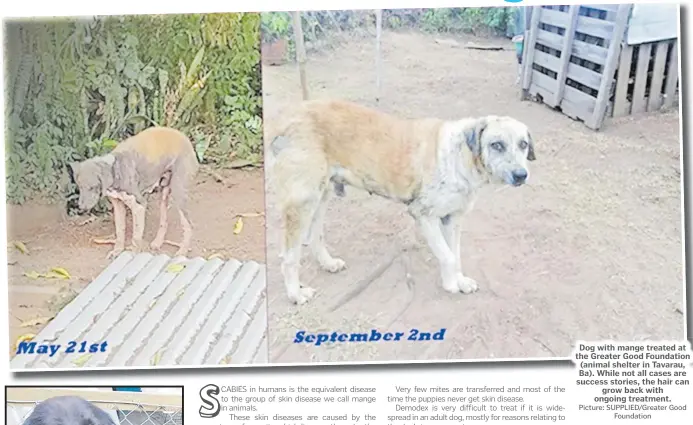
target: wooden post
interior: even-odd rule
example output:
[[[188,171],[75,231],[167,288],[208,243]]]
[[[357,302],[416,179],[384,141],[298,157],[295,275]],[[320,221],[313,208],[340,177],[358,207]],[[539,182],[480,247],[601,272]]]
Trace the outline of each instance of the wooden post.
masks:
[[[647,79],[651,56],[652,43],[645,43],[638,46],[638,60],[636,66],[635,81],[632,98],[632,104],[631,115],[640,114],[645,112],[647,108],[646,97]]]
[[[648,112],[658,111],[662,105],[662,89],[664,77],[664,73],[666,62],[669,45],[669,43],[665,41],[661,41],[656,44],[656,48],[655,59],[653,67],[651,85],[649,93]]]
[[[298,63],[303,100],[308,100],[309,96],[305,69],[306,55],[302,25],[300,11],[292,11],[294,36],[296,47],[296,58]]]
[[[381,47],[382,19],[382,9],[375,10],[376,18],[376,102],[379,102],[381,94],[381,76],[382,70]]]
[[[560,67],[557,73],[557,89],[552,100],[548,100],[551,102],[550,106],[555,107],[561,103],[565,89],[567,72],[572,52],[572,47],[580,9],[581,5],[571,5],[568,12],[569,20],[563,38],[563,42],[560,59]]]
[[[614,99],[613,114],[612,114],[615,118],[628,115],[630,114],[631,106],[627,99],[627,93],[629,85],[631,65],[633,54],[633,47],[624,43],[620,55],[620,59],[616,82],[616,87]]]
[[[520,79],[521,93],[521,100],[524,101],[529,99],[529,94],[528,90],[522,87],[522,82],[524,79],[525,74],[532,71],[531,65],[528,69],[527,63],[529,39],[531,24],[532,15],[533,7],[524,7],[525,12],[524,21],[523,43],[521,69]]]
[[[679,79],[679,63],[678,59],[679,53],[679,41],[675,39],[668,66],[668,73],[665,85],[665,95],[662,107],[663,109],[667,109],[673,106],[675,98],[676,86]]]
[[[617,17],[614,23],[614,30],[603,69],[602,76],[593,114],[585,123],[589,127],[596,130],[600,129],[605,118],[606,110],[612,83],[617,65],[619,61],[621,49],[621,44],[624,38],[626,28],[630,15],[632,4],[620,4],[618,10]]]
[[[534,6],[532,9],[531,20],[529,28],[529,39],[524,39],[524,49],[528,49],[525,57],[524,55],[522,90],[528,90],[531,84],[532,68],[534,60],[534,54],[537,37],[538,28],[540,21],[542,6]]]

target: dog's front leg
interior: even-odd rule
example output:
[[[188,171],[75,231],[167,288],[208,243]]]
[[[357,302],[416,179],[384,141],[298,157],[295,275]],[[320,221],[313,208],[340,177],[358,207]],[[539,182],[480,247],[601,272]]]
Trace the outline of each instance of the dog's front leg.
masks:
[[[125,204],[120,199],[113,197],[108,197],[113,207],[113,213],[115,229],[115,234],[114,247],[107,255],[108,260],[116,257],[124,251],[125,244],[126,216]]]
[[[443,288],[447,291],[453,293],[463,292],[464,293],[470,293],[477,290],[477,285],[475,281],[464,276],[458,267],[459,260],[455,258],[453,251],[450,247],[442,230],[440,218],[426,215],[417,218],[418,225],[432,252],[438,260],[440,268]]]
[[[446,241],[452,252],[456,262],[456,267],[459,272],[462,272],[461,255],[461,228],[462,214],[451,214],[441,219],[441,228]]]
[[[328,195],[325,192],[314,214],[312,222],[309,228],[308,236],[309,244],[312,254],[322,269],[331,273],[335,273],[345,269],[346,265],[344,260],[332,256],[327,249],[324,237],[324,217],[326,212]]]
[[[131,211],[133,223],[133,232],[130,250],[138,253],[142,246],[142,241],[144,232],[145,220],[146,206],[138,202],[135,196],[129,194],[121,193],[120,196],[124,203]]]

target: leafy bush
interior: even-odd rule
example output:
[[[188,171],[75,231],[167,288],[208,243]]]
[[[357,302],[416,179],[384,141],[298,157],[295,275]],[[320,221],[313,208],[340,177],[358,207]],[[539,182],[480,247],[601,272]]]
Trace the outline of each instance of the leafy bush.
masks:
[[[259,40],[260,20],[257,14],[230,13],[202,15],[150,15],[13,22],[6,23],[6,94],[6,144],[8,201],[20,203],[36,195],[54,197],[65,193],[61,178],[66,163],[105,153],[115,146],[116,142],[153,125],[170,126],[185,132],[195,141],[199,156],[221,161],[234,157],[256,162],[260,160],[262,149],[262,114]]]
[[[288,12],[271,12],[271,13],[262,13],[261,23],[262,41],[270,43],[280,38],[284,38],[292,34],[292,18]]]
[[[383,27],[395,30],[407,28],[436,33],[464,33],[498,35],[505,35],[512,31],[513,17],[516,7],[490,7],[480,8],[468,7],[466,8],[407,9],[383,9]],[[301,12],[304,36],[307,41],[314,41],[342,31],[346,31],[373,26],[375,22],[373,11],[321,11]],[[279,38],[285,38],[292,42],[293,34],[290,15],[284,12],[263,13],[262,22],[263,41],[271,42]]]
[[[421,28],[429,32],[455,32],[479,34],[503,35],[507,33],[509,28],[513,23],[513,14],[515,8],[509,7],[490,7],[486,8],[460,8],[438,9],[430,9],[425,12],[421,18]]]

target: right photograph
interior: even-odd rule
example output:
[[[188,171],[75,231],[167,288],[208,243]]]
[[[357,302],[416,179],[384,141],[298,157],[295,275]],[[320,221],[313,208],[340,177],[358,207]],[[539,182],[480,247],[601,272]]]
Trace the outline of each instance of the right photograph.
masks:
[[[317,11],[263,13],[261,22],[267,249],[268,347],[271,364],[568,359],[578,340],[678,340],[685,337],[685,293],[682,203],[682,135],[679,106],[679,5],[662,3],[518,7]]]

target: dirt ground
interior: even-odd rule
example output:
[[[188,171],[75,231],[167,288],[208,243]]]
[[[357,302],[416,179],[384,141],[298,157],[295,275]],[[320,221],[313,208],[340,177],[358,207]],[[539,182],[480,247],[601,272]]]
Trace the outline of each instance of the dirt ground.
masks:
[[[437,263],[402,206],[347,186],[347,197],[332,199],[326,219],[326,240],[332,254],[346,260],[348,269],[333,275],[319,270],[306,251],[301,275],[303,283],[319,291],[309,303],[300,307],[289,304],[283,285],[278,254],[281,227],[271,186],[267,194],[270,361],[279,363],[448,359],[540,358],[569,356],[576,339],[601,340],[679,339],[684,336],[679,118],[677,111],[609,121],[600,133],[540,104],[520,101],[515,56],[509,41],[505,51],[478,51],[436,44],[433,36],[387,32],[383,34],[383,86],[379,109],[409,117],[435,116],[452,119],[490,114],[511,115],[529,124],[536,144],[537,161],[531,164],[530,184],[520,188],[488,188],[466,220],[463,235],[463,265],[465,274],[477,280],[481,289],[473,295],[450,295],[441,288]],[[374,40],[361,38],[324,53],[309,55],[307,74],[313,98],[340,98],[375,106]],[[406,332],[414,328],[426,333],[446,329],[443,341],[357,343],[316,347],[292,343],[296,331],[319,332]],[[300,99],[299,75],[294,64],[263,67],[265,118],[268,122],[285,107]]]
[[[88,217],[66,217],[64,205],[31,203],[20,206],[8,205],[8,240],[10,351],[12,356],[17,337],[24,334],[37,334],[45,325],[45,319],[53,316],[100,273],[111,262],[105,258],[112,246],[92,244],[92,238],[113,235],[114,229],[110,214],[87,224],[83,224]],[[235,170],[215,173],[214,179],[203,170],[199,174],[194,190],[190,192],[190,215],[193,226],[193,243],[189,257],[208,257],[217,253],[226,259],[265,261],[264,178],[263,169]],[[158,195],[149,200],[145,234],[147,244],[153,239],[158,223]],[[68,280],[34,279],[24,276],[28,272],[47,273],[54,267],[64,267],[72,277]],[[181,235],[177,214],[170,213],[168,240],[178,241]],[[250,214],[243,218],[244,225],[241,234],[232,234],[237,214]],[[20,241],[28,247],[29,255],[22,254],[13,246],[13,241]],[[161,250],[171,256],[177,248],[165,245]],[[128,217],[128,242],[132,224]]]

